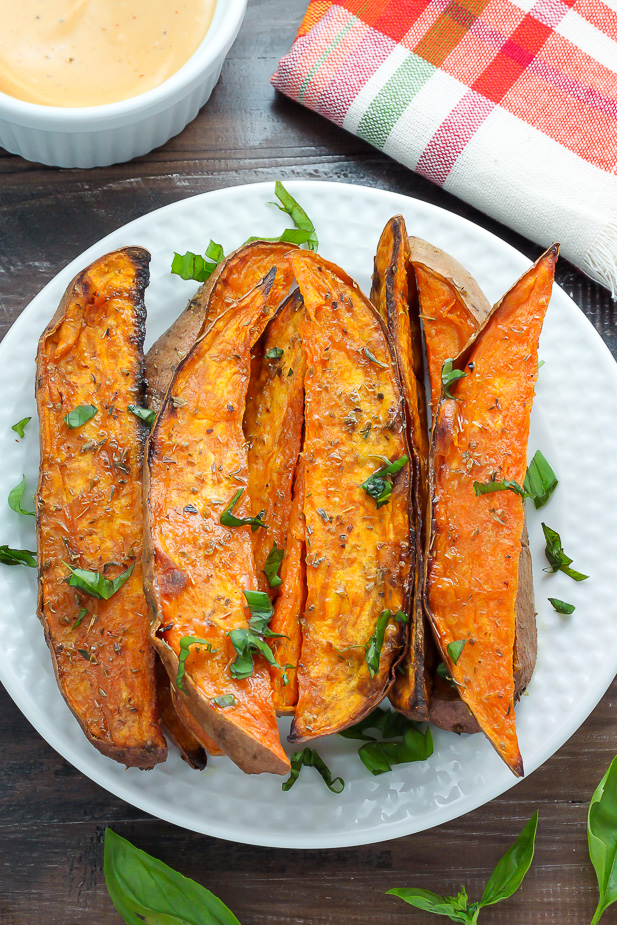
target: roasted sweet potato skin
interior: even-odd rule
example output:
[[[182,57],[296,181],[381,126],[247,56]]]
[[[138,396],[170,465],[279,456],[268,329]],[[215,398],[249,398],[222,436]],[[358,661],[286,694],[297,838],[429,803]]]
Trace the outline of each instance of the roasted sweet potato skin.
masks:
[[[207,764],[207,752],[199,740],[182,720],[173,703],[170,681],[166,671],[160,660],[156,658],[156,669],[157,696],[160,719],[168,738],[174,743],[179,750],[182,758],[195,770],[203,770]]]
[[[300,251],[289,256],[304,300],[307,317],[302,333],[307,355],[305,386],[305,502],[307,601],[304,617],[301,659],[298,673],[299,697],[289,740],[296,742],[339,731],[358,721],[381,701],[391,683],[395,666],[404,653],[405,624],[389,620],[376,674],[371,678],[364,650],[374,632],[380,612],[407,610],[410,587],[411,551],[409,537],[409,464],[394,477],[390,502],[379,507],[361,485],[385,464],[409,455],[404,424],[401,387],[387,330],[376,310],[341,270],[313,253]]]
[[[269,294],[269,305],[274,309],[287,294],[293,279],[286,256],[293,245],[257,241],[244,245],[225,258],[191,300],[185,310],[151,348],[146,357],[146,377],[148,385],[148,407],[158,411],[177,367],[209,325],[234,302],[243,297],[263,279],[273,266],[277,268],[277,273]]]
[[[224,755],[223,751],[202,728],[189,711],[185,701],[172,683],[170,685],[172,704],[180,720],[200,744],[207,754],[214,757]]]
[[[300,450],[303,429],[305,357],[300,331],[304,310],[301,296],[296,289],[269,324],[259,344],[259,361],[253,363],[244,419],[244,431],[248,445],[249,489],[253,516],[261,515],[268,528],[255,530],[252,535],[253,552],[260,591],[271,591],[263,569],[274,542],[279,549],[285,548],[292,502],[293,479]],[[282,350],[282,356],[272,355]]]
[[[436,414],[431,460],[432,531],[426,592],[429,612],[442,657],[460,693],[494,747],[515,774],[521,777],[523,766],[516,735],[514,708],[514,653],[519,562],[524,522],[523,500],[512,490],[475,496],[473,483],[505,478],[524,483],[529,420],[537,372],[537,346],[550,295],[557,255],[557,247],[550,249],[505,295],[455,362],[467,375],[452,388],[454,398],[442,397]],[[465,642],[456,660],[450,655],[449,644]]]
[[[280,744],[267,665],[257,656],[252,677],[236,680],[229,673],[236,656],[228,632],[249,627],[244,590],[256,590],[257,582],[252,551],[250,526],[230,527],[220,524],[220,516],[239,488],[248,485],[247,453],[242,425],[250,373],[250,351],[267,324],[268,297],[277,271],[273,269],[256,288],[216,319],[178,367],[150,438],[147,467],[144,480],[145,540],[145,590],[153,615],[151,639],[190,713],[221,749],[247,773],[288,773],[289,762]],[[181,685],[177,682],[181,638],[188,636],[206,640],[213,652],[204,643],[191,647]],[[233,514],[243,518],[250,514],[250,499],[246,490]],[[235,698],[232,706],[219,706],[215,698],[230,694]]]
[[[143,404],[144,386],[142,349],[145,325],[144,291],[148,281],[149,254],[141,248],[127,247],[98,259],[73,280],[38,345],[36,393],[40,425],[41,468],[36,500],[39,580],[38,611],[44,628],[60,690],[91,743],[105,755],[129,766],[148,768],[166,759],[167,746],[159,728],[153,655],[148,638],[148,613],[142,587],[141,549],[142,543],[141,475],[145,426],[127,410],[129,404]],[[67,584],[70,571],[68,565],[102,573],[111,580],[133,566],[128,582],[107,600],[99,600]],[[98,413],[84,425],[71,430],[63,418],[80,405],[95,405]]]
[[[386,322],[394,342],[405,402],[407,429],[413,477],[410,483],[414,536],[413,589],[410,603],[408,645],[390,693],[390,699],[395,708],[416,720],[428,720],[431,676],[430,644],[426,637],[430,633],[424,611],[424,571],[425,517],[427,500],[426,471],[428,460],[428,436],[422,339],[415,282],[411,268],[407,231],[403,217],[398,214],[388,222],[380,238],[375,259],[371,299]]]

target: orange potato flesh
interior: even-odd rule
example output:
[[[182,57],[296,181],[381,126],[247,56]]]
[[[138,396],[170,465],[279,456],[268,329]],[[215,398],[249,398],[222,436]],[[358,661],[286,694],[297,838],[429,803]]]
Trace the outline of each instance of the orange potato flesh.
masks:
[[[274,614],[270,622],[271,630],[287,638],[273,639],[271,647],[281,668],[270,667],[275,708],[280,715],[293,713],[298,699],[297,667],[285,669],[288,683],[284,683],[284,665],[298,666],[302,642],[301,617],[304,612],[306,593],[304,505],[305,498],[304,479],[304,460],[299,458],[294,481],[294,492],[284,557],[280,572],[281,582],[274,604]]]
[[[142,542],[141,486],[145,426],[126,407],[143,402],[143,340],[145,323],[144,290],[148,281],[148,253],[139,248],[125,248],[98,259],[74,280],[39,344],[37,367],[37,399],[40,423],[41,466],[37,498],[38,519],[39,609],[61,692],[91,742],[104,754],[130,766],[151,767],[166,758],[166,744],[158,724],[153,652],[148,640],[149,618],[142,586],[141,546]],[[70,571],[65,563],[114,578],[133,566],[129,581],[108,600],[99,600],[65,583]],[[84,425],[70,430],[63,418],[80,405],[95,405],[98,413]],[[88,610],[78,627],[74,627],[82,608]]]
[[[427,500],[426,473],[429,452],[422,340],[415,288],[410,293],[409,276],[409,247],[404,218],[395,215],[385,226],[377,248],[371,300],[387,323],[395,345],[406,407],[409,442],[412,454],[413,472],[412,496],[415,558],[414,583],[410,613],[409,643],[390,694],[390,699],[395,708],[418,720],[428,719],[428,705],[429,695],[427,669],[425,662],[425,620],[423,596],[424,580],[425,514]]]
[[[243,591],[258,588],[249,527],[225,527],[219,519],[239,487],[248,485],[248,459],[242,424],[250,372],[250,351],[266,326],[268,296],[275,273],[273,269],[259,286],[220,316],[179,366],[151,436],[149,448],[149,482],[145,495],[150,540],[145,589],[155,615],[151,638],[175,684],[182,636],[205,638],[217,652],[209,653],[205,646],[193,646],[186,660],[183,695],[188,709],[210,737],[247,773],[288,773],[289,763],[280,745],[267,664],[257,657],[251,678],[235,680],[229,670],[237,655],[227,634],[234,629],[248,628],[248,615]],[[246,490],[233,513],[244,518],[250,514],[250,499]],[[222,708],[213,699],[230,694],[236,699],[233,706]]]
[[[299,696],[289,741],[297,742],[338,731],[358,721],[381,701],[390,685],[397,660],[402,656],[406,625],[389,620],[376,676],[371,678],[363,649],[375,630],[378,617],[385,608],[393,613],[407,609],[410,577],[409,508],[409,464],[394,477],[391,501],[380,508],[360,485],[383,466],[382,457],[392,462],[408,454],[402,409],[402,397],[387,332],[375,309],[343,272],[311,252],[298,251],[289,255],[308,315],[302,331],[307,357],[305,385],[305,504],[307,594],[300,665],[298,670]]]
[[[244,245],[227,257],[200,288],[185,310],[151,348],[146,358],[146,376],[148,383],[148,407],[158,411],[177,367],[209,325],[233,304],[258,285],[274,265],[278,271],[268,296],[268,305],[271,310],[278,306],[289,290],[293,277],[286,256],[292,245],[264,242],[254,242]]]
[[[262,518],[269,529],[258,528],[251,536],[259,589],[269,593],[270,588],[263,570],[274,541],[279,549],[286,545],[292,499],[293,478],[300,449],[303,423],[305,356],[300,334],[300,325],[304,314],[301,296],[295,292],[268,326],[260,343],[261,358],[249,385],[244,423],[244,431],[248,445],[249,489],[254,517],[263,512]],[[269,359],[264,355],[276,348],[283,349],[283,357]]]
[[[441,393],[441,375],[444,362],[457,356],[477,328],[476,320],[455,286],[451,281],[428,268],[419,264],[414,264],[422,320],[423,322],[431,392],[430,397],[431,410],[434,416]]]
[[[516,775],[524,774],[516,733],[514,707],[514,674],[515,610],[524,515],[522,498],[510,490],[475,497],[473,482],[487,483],[491,478],[516,480],[522,486],[525,476],[529,421],[537,372],[537,346],[551,292],[557,251],[554,246],[514,286],[497,305],[457,365],[468,373],[451,389],[455,398],[443,398],[438,408],[432,458],[432,506],[433,532],[427,583],[428,606],[436,636],[445,664],[461,695],[496,750]],[[451,642],[466,640],[456,665],[446,650]]]

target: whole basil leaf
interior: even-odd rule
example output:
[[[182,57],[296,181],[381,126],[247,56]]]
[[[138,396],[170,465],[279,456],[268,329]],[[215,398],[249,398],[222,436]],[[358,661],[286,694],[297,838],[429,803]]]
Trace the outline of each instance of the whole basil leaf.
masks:
[[[11,566],[22,565],[29,567],[36,568],[37,564],[36,559],[36,552],[23,549],[14,549],[6,545],[0,545],[0,563]]]
[[[395,888],[387,891],[387,894],[396,896],[415,908],[448,918],[452,921],[460,923],[473,923],[477,921],[477,905],[467,910],[467,895],[463,887],[457,897],[443,897],[431,891],[417,888]]]
[[[523,829],[516,841],[504,855],[497,864],[486,885],[478,906],[483,907],[497,903],[508,898],[518,889],[532,862],[534,854],[535,839],[538,825],[538,812],[537,810]]]
[[[596,874],[600,896],[591,925],[598,923],[606,909],[617,900],[617,758],[616,756],[598,786],[590,802],[587,825],[589,854]]]
[[[221,900],[194,880],[185,877],[167,865],[134,846],[107,827],[105,834],[104,865],[105,881],[109,894],[116,909],[128,925],[215,925],[240,925],[239,921]]]
[[[90,420],[97,414],[98,410],[94,405],[80,405],[65,415],[64,420],[67,425],[70,429],[75,429],[81,427]]]
[[[70,570],[71,574],[67,580],[68,584],[81,590],[95,598],[107,600],[124,585],[134,570],[134,563],[124,572],[112,580],[107,579],[102,573],[78,568],[74,568],[66,563],[62,563]]]
[[[8,499],[9,507],[18,514],[29,516],[35,516],[35,511],[30,511],[22,507],[21,502],[26,486],[25,474],[20,482],[20,483],[9,492]]]

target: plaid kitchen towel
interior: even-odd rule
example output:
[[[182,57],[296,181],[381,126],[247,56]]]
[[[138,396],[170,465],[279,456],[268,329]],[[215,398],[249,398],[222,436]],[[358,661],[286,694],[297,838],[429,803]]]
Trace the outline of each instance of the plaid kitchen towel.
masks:
[[[272,81],[279,90],[369,142],[427,178],[543,246],[561,240],[563,255],[594,279],[617,293],[617,0],[323,0],[312,0],[290,53],[282,58]]]

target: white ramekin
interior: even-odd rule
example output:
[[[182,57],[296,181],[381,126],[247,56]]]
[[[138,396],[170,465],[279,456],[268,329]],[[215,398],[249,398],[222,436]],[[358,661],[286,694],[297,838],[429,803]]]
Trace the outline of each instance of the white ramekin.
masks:
[[[67,108],[46,106],[22,101],[0,92],[0,146],[29,160],[52,166],[89,168],[127,161],[152,150],[180,132],[194,117],[210,96],[219,77],[224,60],[239,31],[246,10],[247,0],[218,0],[211,25],[201,44],[182,68],[157,87],[137,96],[115,103],[92,107]]]

